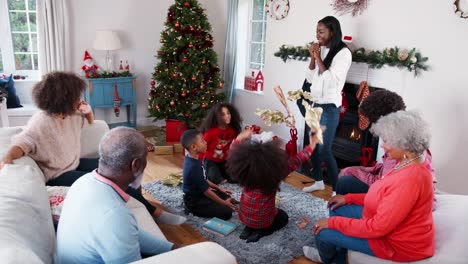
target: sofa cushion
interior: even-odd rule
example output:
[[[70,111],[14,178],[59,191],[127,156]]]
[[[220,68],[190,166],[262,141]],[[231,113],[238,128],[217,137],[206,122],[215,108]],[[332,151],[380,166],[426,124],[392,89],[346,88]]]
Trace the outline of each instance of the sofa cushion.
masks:
[[[46,186],[49,197],[49,202],[51,210],[52,219],[53,219],[54,226],[57,226],[60,218],[61,212],[63,207],[63,203],[66,197],[66,195],[70,187],[62,186]]]
[[[105,121],[101,120],[94,120],[94,123],[92,125],[88,125],[82,130],[81,137],[81,149],[80,158],[98,158],[98,149],[99,143],[104,134],[109,131],[109,127]]]
[[[8,93],[7,98],[7,107],[8,109],[13,108],[17,108],[22,107],[22,106],[18,97],[16,94],[16,90],[14,84],[13,76],[11,74],[9,77],[0,79],[0,86],[2,86],[4,91],[5,89]]]
[[[435,254],[432,258],[410,263],[424,264],[451,263],[449,264],[466,263],[468,259],[468,250],[465,249],[468,242],[468,226],[467,222],[468,216],[468,210],[466,210],[468,203],[468,196],[460,195],[452,195],[444,194],[442,195],[436,195],[437,201],[437,208],[433,213],[436,232],[435,237]],[[354,251],[350,251],[348,255],[349,264],[364,264],[369,263],[384,264],[397,263],[390,261],[376,258]]]
[[[154,263],[163,264],[181,263],[200,264],[216,264],[220,263],[227,264],[236,264],[237,262],[235,257],[227,250],[218,244],[211,242],[203,242],[187,246],[162,254],[158,255],[138,261],[132,263],[137,264],[150,264]]]
[[[22,130],[21,128],[17,127],[9,127],[5,128],[1,128],[0,131],[0,154],[2,154],[6,153],[7,150],[11,141],[11,139],[14,135],[19,134]]]
[[[53,256],[55,245],[55,237],[47,192],[41,175],[33,167],[22,165],[6,165],[0,172],[0,250],[0,258],[3,263],[34,263],[29,257],[36,256],[43,263],[52,263]]]

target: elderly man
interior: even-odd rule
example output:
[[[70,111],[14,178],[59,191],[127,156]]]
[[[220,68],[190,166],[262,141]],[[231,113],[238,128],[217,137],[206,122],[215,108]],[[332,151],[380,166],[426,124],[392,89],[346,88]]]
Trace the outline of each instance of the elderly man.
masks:
[[[99,166],[97,170],[83,176],[74,183],[70,189],[65,200],[57,232],[57,240],[56,263],[127,263],[141,259],[143,255],[154,255],[166,252],[176,247],[173,243],[157,238],[138,228],[136,220],[126,204],[130,196],[123,191],[133,182],[139,181],[147,164],[147,152],[143,136],[135,130],[130,128],[119,127],[111,130],[102,139],[99,146]]]

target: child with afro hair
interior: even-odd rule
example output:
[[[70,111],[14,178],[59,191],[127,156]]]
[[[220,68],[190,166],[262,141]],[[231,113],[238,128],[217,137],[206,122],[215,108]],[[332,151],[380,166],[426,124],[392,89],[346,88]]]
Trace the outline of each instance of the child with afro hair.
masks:
[[[227,161],[227,169],[232,178],[238,181],[242,188],[242,192],[238,212],[239,219],[246,226],[239,237],[248,243],[251,242],[257,242],[261,237],[269,235],[285,226],[288,222],[288,216],[286,212],[276,207],[275,198],[281,182],[291,172],[298,168],[302,162],[308,160],[316,145],[318,140],[315,134],[310,134],[310,145],[305,147],[303,151],[290,158],[283,149],[279,147],[278,141],[271,141],[266,143],[250,142],[251,133],[243,131],[233,143]]]

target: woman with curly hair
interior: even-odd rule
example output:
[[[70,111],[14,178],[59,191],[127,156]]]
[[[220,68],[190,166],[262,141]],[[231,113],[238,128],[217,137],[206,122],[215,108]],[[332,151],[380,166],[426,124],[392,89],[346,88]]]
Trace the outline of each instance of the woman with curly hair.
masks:
[[[218,103],[210,109],[201,126],[201,131],[207,144],[207,149],[204,155],[204,164],[206,171],[207,178],[216,185],[226,181],[233,182],[226,171],[226,160],[228,156],[229,149],[233,140],[238,136],[242,129],[241,124],[242,121],[239,113],[233,105],[225,103]]]
[[[397,262],[409,262],[421,260],[433,256],[435,249],[434,239],[435,231],[432,213],[432,202],[434,194],[432,180],[432,173],[428,168],[428,161],[424,153],[429,146],[430,134],[428,125],[417,113],[409,111],[399,111],[382,117],[371,127],[371,131],[383,140],[383,147],[389,158],[396,161],[396,165],[370,187],[368,193],[358,194],[337,195],[331,198],[328,204],[330,209],[328,218],[323,218],[317,221],[313,227],[317,248],[305,246],[303,250],[305,256],[313,261],[324,263],[346,263],[347,250],[349,249],[380,258]]]
[[[308,159],[316,146],[318,140],[315,134],[310,136],[310,144],[301,152],[295,156],[288,159],[288,156],[284,150],[280,148],[277,141],[273,141],[266,143],[251,142],[248,140],[241,142],[241,140],[249,138],[252,134],[242,132],[233,144],[230,154],[227,161],[227,168],[229,173],[233,179],[237,180],[242,187],[242,191],[238,213],[239,219],[246,226],[239,237],[248,243],[251,242],[257,242],[261,237],[269,235],[285,226],[288,222],[288,216],[286,212],[276,207],[275,200],[276,193],[282,180],[288,176],[288,174],[299,167],[301,163]]]
[[[97,159],[80,159],[80,142],[81,130],[95,120],[90,106],[85,102],[80,100],[87,84],[79,77],[72,73],[62,72],[53,72],[48,74],[33,88],[32,96],[35,103],[41,111],[33,115],[24,130],[18,135],[13,138],[11,147],[0,163],[0,168],[7,164],[11,164],[14,160],[26,155],[34,159],[44,174],[47,185],[56,185],[69,186],[79,177],[97,168]]]
[[[339,175],[339,178],[336,189],[337,194],[358,193],[366,193],[371,185],[379,179],[386,173],[394,167],[397,161],[390,158],[385,153],[382,159],[382,163],[379,163],[372,167],[355,166],[342,169]],[[381,89],[370,94],[367,98],[363,100],[358,109],[359,113],[366,117],[371,125],[377,122],[382,117],[394,112],[405,110],[406,106],[401,96],[394,92],[385,89]],[[434,183],[436,182],[432,165],[432,157],[429,151],[425,149],[424,153],[428,167],[432,174]]]

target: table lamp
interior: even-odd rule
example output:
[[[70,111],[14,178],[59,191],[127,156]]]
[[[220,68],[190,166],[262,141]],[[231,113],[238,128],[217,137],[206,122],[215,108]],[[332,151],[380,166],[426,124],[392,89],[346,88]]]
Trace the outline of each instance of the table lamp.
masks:
[[[105,50],[106,52],[106,70],[108,73],[111,69],[111,64],[110,51],[115,50],[117,50],[121,48],[121,43],[118,35],[117,32],[109,30],[100,30],[96,32],[96,36],[93,44],[93,48],[97,50]]]

